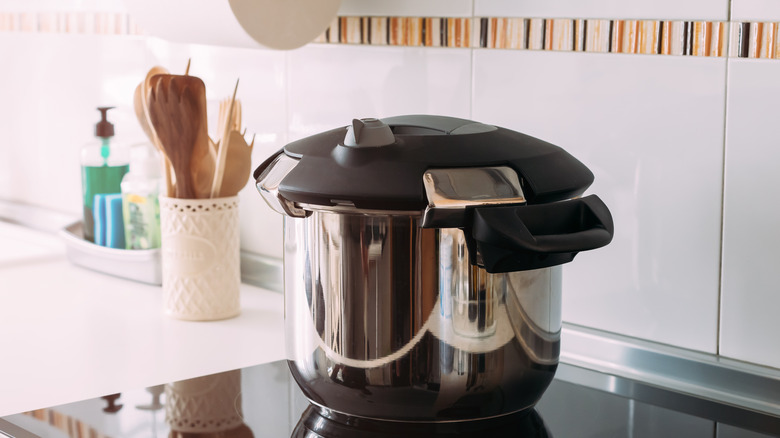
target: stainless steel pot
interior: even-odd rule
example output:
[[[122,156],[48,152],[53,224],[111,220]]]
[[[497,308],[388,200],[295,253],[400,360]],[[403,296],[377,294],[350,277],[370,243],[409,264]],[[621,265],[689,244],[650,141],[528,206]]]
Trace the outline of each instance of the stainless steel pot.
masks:
[[[312,150],[301,154],[300,145],[289,145],[258,168],[255,174],[260,192],[274,209],[284,214],[285,301],[288,360],[292,374],[310,401],[326,409],[353,416],[399,421],[453,421],[489,418],[532,408],[553,378],[559,357],[561,317],[561,266],[579,251],[606,245],[613,234],[608,210],[596,196],[530,205],[523,188],[524,178],[511,160],[495,166],[477,162],[472,167],[437,167],[422,163],[418,183],[426,198],[422,208],[412,209],[397,196],[387,202],[387,190],[380,185],[378,197],[394,208],[378,209],[375,199],[346,191],[325,193],[334,169],[322,169],[320,186],[316,176],[304,172],[305,179],[313,179],[309,188],[294,177],[307,156],[333,157],[337,168],[363,167],[374,160],[347,156],[355,151],[398,157],[381,149],[397,146],[412,148],[416,137],[445,137],[421,130],[442,127],[441,120],[419,117],[358,122],[340,132],[342,141],[333,144],[332,134],[307,140]],[[479,124],[464,129],[474,147],[496,128]],[[389,129],[366,138],[359,123]],[[467,126],[475,122],[444,118],[449,125]],[[569,189],[565,196],[584,190],[586,186]],[[360,138],[371,143],[360,148]]]

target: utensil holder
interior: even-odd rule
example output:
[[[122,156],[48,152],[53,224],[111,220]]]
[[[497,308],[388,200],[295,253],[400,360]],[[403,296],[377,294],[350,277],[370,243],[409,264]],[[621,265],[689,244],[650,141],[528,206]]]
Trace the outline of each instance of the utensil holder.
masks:
[[[182,199],[160,196],[161,247],[162,253],[162,283],[165,314],[176,319],[201,321],[225,319],[238,315],[240,311],[239,293],[240,283],[240,243],[238,197],[203,199]]]

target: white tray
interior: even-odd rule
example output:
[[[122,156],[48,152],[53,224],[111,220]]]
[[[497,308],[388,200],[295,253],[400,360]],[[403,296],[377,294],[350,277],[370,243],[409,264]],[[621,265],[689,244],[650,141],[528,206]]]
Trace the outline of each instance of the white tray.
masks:
[[[65,227],[59,232],[66,244],[68,258],[73,264],[104,273],[131,280],[157,285],[162,285],[162,279],[160,249],[142,250],[130,250],[118,249],[100,246],[83,239],[82,223],[78,221]]]

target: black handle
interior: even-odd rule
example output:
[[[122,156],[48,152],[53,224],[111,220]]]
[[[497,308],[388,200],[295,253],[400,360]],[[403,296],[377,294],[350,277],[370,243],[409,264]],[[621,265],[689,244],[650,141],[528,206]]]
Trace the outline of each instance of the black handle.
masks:
[[[612,217],[606,205],[595,194],[584,198],[545,204],[519,206],[478,208],[474,210],[470,234],[472,239],[470,247],[475,248],[480,257],[475,259],[490,273],[537,269],[570,262],[578,252],[603,247],[612,240],[614,229]]]

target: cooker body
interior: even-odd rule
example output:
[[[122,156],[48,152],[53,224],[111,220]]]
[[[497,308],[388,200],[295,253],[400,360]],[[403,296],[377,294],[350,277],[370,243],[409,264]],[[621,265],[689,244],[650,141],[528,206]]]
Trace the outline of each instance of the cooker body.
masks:
[[[285,318],[289,367],[305,395],[314,403],[332,411],[353,416],[398,421],[461,421],[495,417],[528,409],[538,401],[552,379],[558,362],[561,324],[561,266],[553,266],[540,269],[492,274],[470,263],[464,232],[457,228],[421,228],[421,215],[395,212],[362,212],[314,211],[306,218],[285,217]]]

